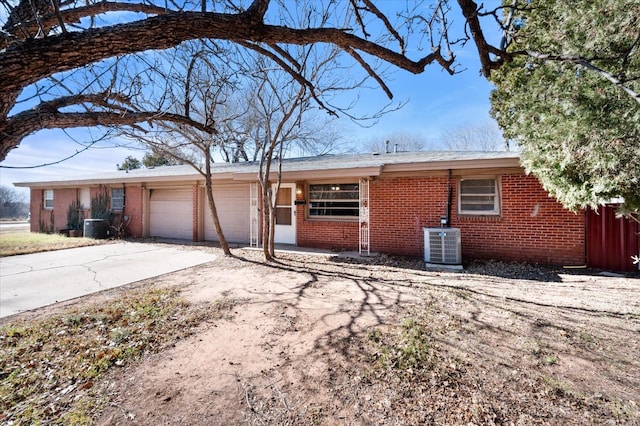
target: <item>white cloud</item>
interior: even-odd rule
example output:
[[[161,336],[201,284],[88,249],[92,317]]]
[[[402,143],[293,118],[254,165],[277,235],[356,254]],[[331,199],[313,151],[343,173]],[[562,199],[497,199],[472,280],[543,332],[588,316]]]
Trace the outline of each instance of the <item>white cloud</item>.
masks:
[[[143,151],[117,146],[118,141],[100,142],[93,147],[79,153],[75,156],[58,164],[23,169],[10,168],[6,167],[30,167],[56,162],[77,152],[81,151],[84,147],[72,140],[60,131],[43,131],[24,139],[18,147],[10,152],[7,157],[0,165],[5,167],[0,169],[0,185],[11,186],[17,182],[29,182],[65,178],[71,178],[99,173],[105,171],[114,171],[119,163],[123,161],[126,156],[130,155],[141,158]],[[28,188],[18,188],[19,192],[28,193]]]

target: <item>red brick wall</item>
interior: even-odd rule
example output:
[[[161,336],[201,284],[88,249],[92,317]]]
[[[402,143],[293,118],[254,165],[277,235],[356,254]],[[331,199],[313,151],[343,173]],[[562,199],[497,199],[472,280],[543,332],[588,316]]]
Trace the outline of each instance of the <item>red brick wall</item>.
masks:
[[[452,179],[453,190],[451,212],[451,226],[461,229],[463,259],[486,258],[555,264],[585,264],[584,213],[573,214],[549,197],[535,178],[521,174],[501,176],[501,216],[475,217],[457,215],[457,178]],[[424,227],[440,227],[440,217],[447,215],[448,180],[446,176],[425,177],[381,178],[370,182],[370,243],[372,252],[376,252],[423,257]],[[358,223],[351,222],[306,220],[305,215],[305,206],[298,206],[297,219],[298,245],[312,247],[352,250],[358,250]]]
[[[142,237],[143,229],[142,219],[143,213],[143,195],[141,186],[127,186],[125,189],[125,203],[124,214],[128,216],[130,220],[128,227],[130,235],[134,237]]]
[[[31,211],[30,228],[31,232],[46,232],[50,231],[51,219],[53,216],[53,233],[67,228],[67,213],[69,205],[78,199],[79,195],[78,189],[74,188],[66,188],[64,189],[54,189],[53,209],[44,209],[44,202],[43,198],[44,190],[40,189],[31,189],[31,196],[30,213]]]
[[[44,190],[40,189],[31,189],[30,196],[30,212],[31,216],[30,221],[30,232],[49,232],[51,220],[53,216],[53,231],[58,232],[59,230],[67,228],[67,213],[69,205],[78,199],[79,195],[78,189],[74,188],[66,188],[64,189],[54,189],[53,209],[44,209],[44,202],[43,198]]]
[[[456,217],[452,225],[461,228],[463,257],[468,258],[491,258],[563,265],[581,265],[585,263],[585,212],[573,213],[565,209],[545,192],[535,177],[520,175],[504,175],[501,180],[502,190],[502,214],[500,218],[486,218]]]
[[[359,233],[358,226],[358,222],[305,220],[305,205],[298,205],[296,214],[297,226],[297,245],[304,247],[310,247],[334,250],[358,250]]]
[[[439,227],[441,216],[446,215],[447,209],[447,177],[431,177],[427,178],[406,178],[384,179],[375,180],[370,182],[370,239],[371,251],[413,256],[422,256],[423,250],[423,227]]]
[[[58,231],[67,228],[67,214],[69,205],[79,199],[79,193],[77,188],[66,188],[62,189],[54,189],[54,231]]]
[[[41,220],[48,229],[52,212],[54,219],[54,232],[65,229],[67,224],[67,210],[70,203],[78,199],[80,195],[79,189],[75,188],[54,189],[54,206],[53,210],[48,210],[43,208],[43,190],[39,189],[31,189],[31,204],[30,206],[31,218],[30,228],[32,232],[40,232],[41,228],[40,224]],[[142,236],[143,195],[141,186],[127,186],[125,189],[125,207],[124,214],[130,217],[129,231],[132,236],[138,237]],[[90,191],[91,199],[105,190],[104,187],[92,187]],[[85,206],[85,218],[90,218],[90,206]]]
[[[49,223],[50,217],[50,210],[43,210],[43,190],[39,189],[31,189],[30,194],[30,232],[41,232],[40,223],[46,216],[46,223]]]
[[[296,206],[296,233],[297,245],[304,247],[310,247],[334,250],[358,250],[359,238],[358,220],[352,221],[336,221],[308,220],[306,217],[306,205],[301,204]],[[296,200],[305,200],[304,190],[302,194],[296,194]],[[305,183],[301,181],[295,183],[300,188],[305,188]]]

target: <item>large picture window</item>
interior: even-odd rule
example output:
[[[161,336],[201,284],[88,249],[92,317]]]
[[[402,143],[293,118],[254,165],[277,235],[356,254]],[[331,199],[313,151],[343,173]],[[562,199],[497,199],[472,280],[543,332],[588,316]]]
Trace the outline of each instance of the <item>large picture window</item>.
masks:
[[[111,211],[122,211],[124,208],[124,188],[111,188]]]
[[[54,201],[54,191],[52,190],[44,190],[43,193],[43,205],[45,209],[53,209],[54,205],[53,203]]]
[[[496,178],[492,177],[490,178],[465,178],[460,180],[458,205],[460,214],[479,215],[497,215],[500,213],[499,192],[498,182]]]
[[[340,218],[357,218],[359,215],[359,185],[355,183],[338,184],[334,183],[331,184],[315,184],[309,185],[309,218],[316,218],[335,217]]]

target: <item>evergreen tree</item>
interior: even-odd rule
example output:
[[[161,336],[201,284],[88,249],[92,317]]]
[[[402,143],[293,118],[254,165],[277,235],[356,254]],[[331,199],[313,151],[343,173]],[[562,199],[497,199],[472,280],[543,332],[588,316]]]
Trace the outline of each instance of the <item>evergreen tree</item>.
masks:
[[[640,3],[636,0],[595,0],[589,1],[525,0],[518,3],[512,25],[508,34],[513,60],[492,72],[491,77],[497,88],[492,94],[492,115],[497,119],[507,138],[515,141],[522,149],[523,166],[539,178],[546,190],[571,210],[594,206],[615,199],[624,198],[623,211],[637,213],[640,209],[640,99],[636,99],[640,86]]]
[[[173,158],[167,156],[157,152],[150,153],[146,153],[142,159],[142,163],[145,168],[152,168],[162,166],[166,166],[175,165],[179,164],[178,161]]]
[[[142,167],[142,163],[136,158],[131,156],[127,156],[121,165],[117,165],[117,169],[120,170],[131,170],[138,169]]]

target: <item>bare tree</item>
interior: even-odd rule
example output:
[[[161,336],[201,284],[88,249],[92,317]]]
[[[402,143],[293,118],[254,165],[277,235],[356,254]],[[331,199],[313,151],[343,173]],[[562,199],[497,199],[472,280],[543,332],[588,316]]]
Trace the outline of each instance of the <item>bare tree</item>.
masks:
[[[117,84],[119,74],[130,68],[117,65],[124,60],[137,65],[133,67],[140,78],[140,88],[146,85],[144,70],[155,67],[154,51],[178,48],[186,41],[206,39],[224,41],[253,49],[272,59],[310,92],[317,105],[334,114],[340,110],[315,93],[315,87],[300,74],[283,45],[329,45],[337,47],[345,56],[344,63],[356,64],[391,98],[391,93],[380,70],[387,64],[418,74],[435,62],[452,74],[456,72],[453,45],[473,40],[476,46],[483,74],[488,77],[492,71],[520,56],[542,60],[577,63],[619,88],[639,103],[635,62],[628,59],[637,51],[639,41],[604,58],[600,55],[589,57],[565,52],[541,51],[509,49],[519,34],[517,22],[520,14],[535,7],[535,2],[515,0],[508,4],[490,2],[487,7],[470,0],[457,0],[455,8],[452,0],[401,2],[376,2],[372,0],[313,1],[255,0],[221,0],[208,3],[182,0],[167,2],[148,0],[140,3],[94,0],[79,1],[43,0],[0,0],[5,20],[0,31],[0,161],[27,136],[42,129],[58,128],[132,125],[152,121],[196,125],[183,116],[174,115],[158,109],[142,110],[131,107],[128,88]],[[76,74],[84,74],[90,84],[92,76],[101,77],[107,68],[114,77],[114,83],[99,90],[93,85],[69,85],[68,80]],[[314,26],[292,26],[290,18],[303,11],[318,18]],[[487,39],[487,27],[499,27],[504,35],[493,42]],[[616,71],[607,71],[597,63],[602,60],[617,62]],[[454,9],[464,17],[461,21],[451,18]],[[416,58],[411,58],[407,52],[418,52]],[[109,17],[118,13],[118,23]]]
[[[257,160],[261,166],[259,176],[263,190],[265,225],[263,229],[269,232],[273,207],[268,207],[272,201],[270,172],[273,159],[279,161],[292,149],[323,149],[327,133],[319,129],[325,122],[303,119],[303,114],[318,110],[312,108],[312,93],[306,86],[274,64],[272,60],[250,51],[239,52],[209,41],[186,43],[180,52],[161,61],[154,69],[153,84],[131,98],[131,104],[141,109],[160,105],[169,113],[185,117],[198,126],[160,122],[158,126],[144,123],[124,127],[122,133],[141,142],[154,152],[165,154],[193,167],[204,177],[207,199],[218,238],[226,255],[230,253],[217,213],[214,197],[215,190],[212,173],[212,166],[215,160],[230,162]],[[323,49],[319,56],[309,48],[298,48],[287,55],[298,63],[299,73],[314,84],[316,94],[326,90],[340,90],[340,84],[346,77],[334,77],[334,67],[328,65],[336,56],[337,50]],[[269,258],[273,256],[273,235],[265,234],[263,239]]]
[[[150,148],[155,153],[170,157],[181,163],[190,165],[204,178],[207,201],[219,243],[225,255],[232,255],[217,213],[214,195],[212,168],[216,153],[225,151],[230,140],[228,130],[230,123],[242,116],[243,112],[231,111],[225,106],[233,103],[234,94],[239,84],[237,79],[233,77],[235,69],[229,66],[229,62],[222,60],[223,53],[213,44],[194,42],[186,46],[174,56],[162,62],[171,68],[157,67],[155,80],[160,86],[160,90],[148,90],[135,97],[136,105],[163,105],[171,114],[184,117],[194,125],[161,121],[158,126],[143,125],[127,126],[122,129],[122,134],[138,141]]]
[[[427,53],[413,60],[406,54],[409,37],[415,26],[391,23],[392,10],[384,12],[370,0],[335,2],[287,2],[276,0],[218,1],[207,4],[181,1],[167,3],[150,1],[139,3],[111,1],[2,0],[7,16],[0,33],[0,161],[26,136],[41,129],[92,126],[118,126],[157,121],[198,126],[185,117],[157,109],[142,110],[131,105],[130,88],[117,84],[120,74],[132,69],[139,76],[139,88],[149,84],[144,71],[157,66],[155,51],[179,48],[186,40],[223,40],[253,49],[270,58],[312,93],[317,105],[332,113],[339,111],[315,93],[315,87],[297,71],[295,64],[282,46],[291,45],[335,45],[391,96],[375,62],[379,60],[414,73],[421,73],[427,65],[436,62],[450,72],[454,71],[448,40],[431,28],[441,25],[434,21],[424,21],[421,26],[430,44]],[[93,85],[68,84],[71,78],[83,73],[91,84],[91,77],[101,77],[108,72],[114,76],[114,84],[99,90]],[[301,12],[300,6],[305,6],[305,12],[321,18],[318,26],[294,27],[282,18]],[[109,18],[109,13],[120,13],[118,24]],[[128,62],[122,67],[120,61]]]
[[[256,94],[262,84],[262,78],[273,78],[273,72],[275,68],[271,67],[268,75],[262,74],[259,78],[260,72],[255,70],[251,72],[251,77],[246,79],[247,87],[240,90],[240,98],[233,101],[235,105],[227,106],[228,109],[243,110],[242,114],[233,120],[224,120],[218,124],[221,129],[219,137],[224,138],[224,142],[219,146],[224,162],[259,161],[264,150],[266,129],[269,125],[267,115],[262,106],[258,104]],[[335,125],[335,117],[324,114],[318,109],[308,108],[304,113],[304,120],[298,120],[297,128],[293,135],[283,142],[282,158],[320,155],[339,150],[342,135]],[[297,86],[297,83],[289,78],[285,81],[281,79],[273,84],[293,85]],[[251,79],[255,80],[252,84]]]
[[[504,139],[498,125],[493,121],[488,121],[478,124],[464,123],[457,127],[445,131],[442,136],[442,141],[447,150],[456,151],[510,151],[509,142]]]
[[[321,150],[327,148],[325,136],[331,138],[336,135],[320,131],[318,127],[323,121],[315,122],[307,118],[312,111],[313,99],[321,90],[313,91],[306,85],[277,68],[270,67],[268,61],[261,57],[255,57],[253,88],[249,92],[253,95],[249,102],[251,122],[250,133],[253,137],[259,161],[259,180],[261,189],[263,218],[262,237],[265,260],[272,260],[275,256],[275,243],[276,207],[282,174],[282,163],[288,151],[295,148],[303,150],[308,149]],[[334,76],[335,66],[326,66],[337,59],[337,50],[324,50],[321,55],[311,47],[297,49],[289,53],[291,57],[296,57],[299,72],[308,81],[315,82],[314,87],[325,90],[335,91],[343,87],[340,79]]]
[[[13,188],[5,185],[0,185],[0,218],[7,219],[27,216],[29,209],[29,205],[25,196]]]

